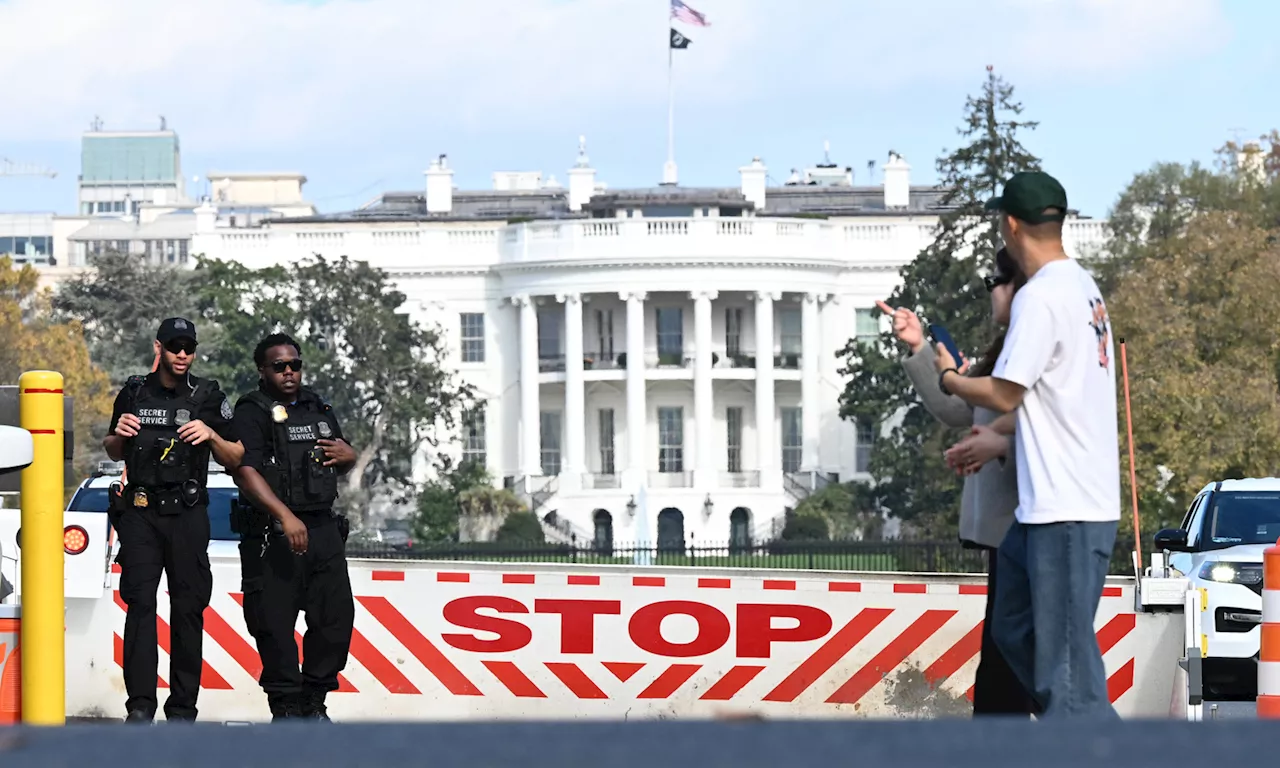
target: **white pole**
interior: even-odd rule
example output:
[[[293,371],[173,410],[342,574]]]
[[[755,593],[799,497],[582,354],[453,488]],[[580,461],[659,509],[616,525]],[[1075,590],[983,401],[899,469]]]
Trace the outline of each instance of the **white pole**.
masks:
[[[677,185],[677,168],[674,157],[674,98],[673,75],[673,50],[670,35],[670,23],[669,27],[668,44],[668,99],[669,103],[668,118],[668,147],[667,160],[664,166],[663,185]]]

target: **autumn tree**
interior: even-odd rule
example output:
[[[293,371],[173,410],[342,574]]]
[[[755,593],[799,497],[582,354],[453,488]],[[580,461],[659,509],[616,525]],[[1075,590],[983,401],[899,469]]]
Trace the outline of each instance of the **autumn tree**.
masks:
[[[989,270],[999,237],[993,218],[983,215],[983,206],[1014,172],[1039,169],[1038,160],[1022,144],[1022,134],[1038,124],[1021,118],[1023,106],[1013,98],[1014,89],[989,67],[980,94],[968,98],[958,133],[965,144],[937,160],[942,212],[933,242],[900,270],[901,285],[886,300],[891,306],[913,308],[925,321],[944,324],[967,357],[978,358],[993,336],[989,302],[981,277]],[[839,353],[845,362],[841,373],[849,377],[840,399],[842,418],[890,427],[888,433],[875,441],[869,466],[875,484],[857,490],[859,507],[885,509],[918,535],[953,538],[958,519],[961,482],[942,460],[943,450],[961,437],[959,432],[941,425],[921,404],[901,366],[902,348],[887,331],[876,344],[864,344],[853,340]]]

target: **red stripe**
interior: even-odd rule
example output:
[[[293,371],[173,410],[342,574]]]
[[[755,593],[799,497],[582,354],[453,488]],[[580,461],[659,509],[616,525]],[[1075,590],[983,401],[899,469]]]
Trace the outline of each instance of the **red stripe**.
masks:
[[[964,595],[987,595],[987,585],[962,584],[959,588],[959,594]]]
[[[981,649],[983,623],[979,622],[975,627],[957,642],[924,671],[925,680],[932,688],[955,673],[967,662],[979,653]]]
[[[762,587],[766,590],[796,590],[796,582],[788,580],[765,580]]]
[[[1105,597],[1119,597],[1123,596],[1123,589],[1120,587],[1104,587],[1102,595]]]
[[[204,622],[205,630],[214,641],[227,652],[238,665],[256,681],[260,678],[262,667],[260,656],[211,606],[204,611]]]
[[[830,592],[861,592],[861,584],[858,582],[830,582],[828,588]]]
[[[700,588],[705,588],[726,589],[731,588],[731,579],[707,578],[699,578],[697,585]]]
[[[215,671],[207,662],[202,660],[201,688],[213,690],[231,690],[231,685]],[[171,648],[170,627],[158,614],[156,618],[157,639],[159,648],[167,655],[171,655]],[[113,594],[116,604],[127,613],[128,608],[117,589]],[[123,657],[121,653],[121,666],[123,666]]]
[[[374,570],[371,575],[372,581],[399,581],[401,582],[405,580],[405,573],[402,571],[396,571]]]
[[[37,388],[29,388],[21,390],[23,394],[63,394],[65,390],[61,389]]]
[[[59,431],[55,429],[27,429],[28,432],[33,435],[56,435]]]
[[[965,694],[966,699],[971,703],[974,701],[974,687],[972,684],[967,690]]]
[[[464,583],[470,582],[470,573],[440,572],[437,575],[437,582]]]
[[[925,594],[927,591],[927,584],[922,584],[895,583],[893,591],[900,594]]]
[[[718,681],[700,697],[700,700],[709,701],[728,701],[760,673],[766,667],[740,665],[732,668]]]
[[[607,695],[594,684],[576,664],[568,663],[546,662],[545,666],[562,681],[564,685],[580,699],[608,699]]]
[[[702,666],[697,664],[673,664],[637,696],[638,699],[667,699],[691,678]]]
[[[646,665],[639,663],[611,662],[603,662],[602,665],[617,677],[620,682],[626,682]]]
[[[351,655],[392,694],[420,694],[420,692],[407,677],[357,630],[353,630],[350,647]]]
[[[483,696],[482,692],[420,632],[383,596],[358,597],[365,609],[408,650],[454,695]]]
[[[358,691],[342,674],[338,674],[338,681],[339,687],[337,692],[344,693],[358,693]],[[295,646],[298,650],[299,666],[303,663],[303,636],[295,630],[294,636]],[[230,597],[243,607],[243,594],[239,593],[230,593]],[[256,680],[260,673],[260,658],[255,655],[256,660],[254,663],[258,668],[258,672],[252,673]],[[244,666],[243,661],[240,665]]]
[[[650,577],[638,576],[633,578],[633,586],[657,587],[661,587],[665,586],[665,577]]]
[[[546,698],[545,694],[512,662],[491,660],[485,660],[481,662],[514,696],[522,698]]]
[[[114,653],[115,663],[123,670],[123,639],[120,634],[113,633],[114,647]],[[163,689],[169,687],[162,676],[157,675],[157,687]]]
[[[535,584],[535,574],[504,574],[501,581],[505,584]]]
[[[892,613],[892,609],[874,608],[864,608],[840,630],[803,662],[783,681],[764,697],[764,701],[791,702],[825,673]]]
[[[598,586],[600,583],[600,578],[596,576],[568,575],[567,579],[569,585],[581,585]]]
[[[1109,699],[1113,704],[1132,688],[1134,683],[1135,661],[1131,659],[1109,678],[1107,683]]]
[[[122,571],[121,566],[117,563],[113,563],[111,566],[110,572],[114,574],[120,574]]]
[[[1136,627],[1136,614],[1130,613],[1121,613],[1112,618],[1102,629],[1097,632],[1097,639],[1101,653],[1105,654]]]
[[[827,703],[856,703],[871,689],[947,622],[957,612],[950,610],[931,610],[925,612],[902,633],[895,638],[827,699]]]

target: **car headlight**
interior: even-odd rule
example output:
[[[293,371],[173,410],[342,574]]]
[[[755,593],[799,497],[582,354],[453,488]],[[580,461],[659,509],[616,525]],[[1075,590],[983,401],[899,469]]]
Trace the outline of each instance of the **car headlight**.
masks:
[[[1252,586],[1262,583],[1263,572],[1261,563],[1248,563],[1209,561],[1203,564],[1199,572],[1199,578],[1220,583],[1230,583]]]

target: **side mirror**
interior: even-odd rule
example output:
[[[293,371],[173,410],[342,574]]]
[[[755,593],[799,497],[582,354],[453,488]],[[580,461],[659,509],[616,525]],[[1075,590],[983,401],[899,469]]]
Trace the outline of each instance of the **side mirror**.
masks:
[[[25,469],[32,463],[34,453],[32,435],[26,430],[18,427],[6,426],[0,426],[0,475]]]
[[[1162,551],[1166,550],[1174,552],[1184,552],[1188,551],[1188,532],[1180,529],[1163,529],[1156,534],[1154,538],[1154,545],[1157,550]]]

